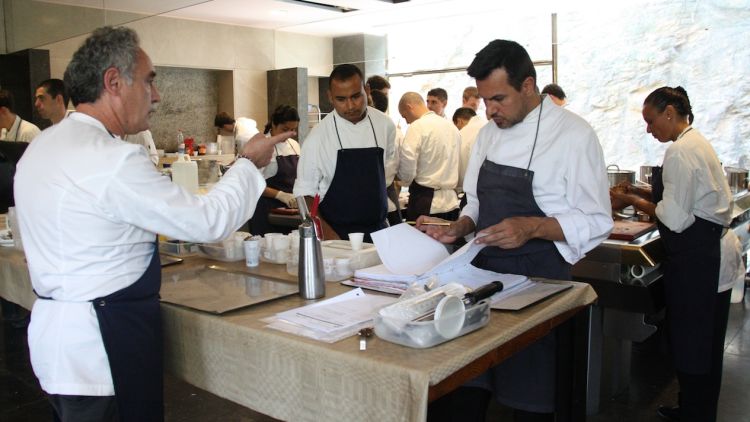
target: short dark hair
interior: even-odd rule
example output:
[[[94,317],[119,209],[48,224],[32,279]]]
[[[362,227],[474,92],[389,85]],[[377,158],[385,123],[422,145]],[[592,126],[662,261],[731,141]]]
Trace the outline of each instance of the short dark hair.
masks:
[[[274,111],[271,116],[270,121],[266,124],[264,129],[264,133],[269,133],[273,125],[278,125],[283,123],[292,121],[299,122],[300,118],[298,112],[294,107],[287,105],[279,105]]]
[[[442,88],[434,88],[430,90],[429,90],[427,94],[427,96],[433,96],[446,103],[448,99],[448,95],[446,90]]]
[[[673,87],[664,86],[655,90],[648,95],[644,101],[644,105],[648,104],[655,108],[660,112],[663,112],[668,105],[672,105],[680,116],[687,116],[690,124],[692,124],[694,117],[688,95],[686,91],[682,86]]]
[[[474,109],[467,107],[461,107],[456,109],[452,117],[453,123],[457,125],[458,119],[462,119],[469,120],[477,114]]]
[[[566,97],[565,93],[562,88],[558,85],[553,83],[547,85],[542,89],[541,93],[544,94],[549,94],[554,96],[560,99],[565,99]]]
[[[341,81],[345,81],[350,79],[355,76],[359,76],[364,83],[363,73],[356,65],[350,64],[342,64],[335,67],[331,73],[329,77],[329,87],[330,89],[333,80]]]
[[[132,82],[133,72],[139,50],[139,39],[134,30],[127,28],[106,26],[97,29],[89,36],[74,54],[64,73],[64,82],[74,106],[83,103],[92,103],[99,99],[104,89],[103,76],[106,70],[113,67],[117,69],[128,82]]]
[[[15,113],[15,103],[13,95],[11,92],[5,89],[0,89],[0,107],[7,107],[10,112]]]
[[[373,75],[367,79],[366,85],[373,91],[379,91],[385,89],[390,89],[391,87],[390,83],[383,77],[378,75]]]
[[[226,112],[219,112],[215,117],[214,122],[214,126],[218,128],[221,128],[222,126],[235,123],[235,119]]]
[[[380,111],[384,113],[388,110],[389,101],[388,96],[381,91],[377,90],[371,90],[371,94],[373,105],[373,107]]]
[[[528,53],[521,45],[516,42],[507,40],[493,40],[486,46],[476,54],[474,59],[468,68],[467,73],[472,77],[478,80],[485,80],[493,70],[501,68],[504,68],[508,76],[508,82],[516,91],[520,91],[522,84],[527,77],[533,77],[536,82],[536,72],[532,61]]]
[[[49,95],[54,99],[58,96],[62,95],[63,99],[64,106],[67,107],[69,102],[69,96],[66,91],[64,81],[60,79],[53,79],[55,78],[42,81],[36,88],[44,88],[45,92]]]

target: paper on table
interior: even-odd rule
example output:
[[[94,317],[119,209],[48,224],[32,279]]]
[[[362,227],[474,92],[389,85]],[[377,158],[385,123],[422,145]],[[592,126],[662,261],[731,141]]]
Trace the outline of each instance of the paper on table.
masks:
[[[328,333],[353,327],[373,319],[378,309],[393,302],[396,298],[374,295],[367,295],[359,288],[330,299],[310,305],[294,309],[277,314],[276,317],[290,323],[296,324],[319,332]]]
[[[445,246],[439,242],[406,223],[401,224],[377,231],[371,234],[372,238],[382,262],[391,273],[398,274],[422,274],[429,270],[449,256],[448,252]]]

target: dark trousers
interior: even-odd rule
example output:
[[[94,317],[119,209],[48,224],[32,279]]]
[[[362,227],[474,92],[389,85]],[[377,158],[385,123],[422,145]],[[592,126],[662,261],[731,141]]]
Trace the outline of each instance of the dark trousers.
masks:
[[[485,389],[476,387],[459,387],[459,388],[432,402],[428,407],[427,422],[480,422],[485,421],[487,410],[491,396],[491,392]],[[537,413],[514,409],[513,416],[515,422],[554,422],[554,414]]]
[[[117,409],[116,401],[114,396],[86,396],[64,395],[49,395],[49,399],[54,410],[54,422],[114,422],[119,421]]]
[[[716,295],[716,302],[711,354],[711,367],[709,373],[703,374],[690,374],[677,370],[680,391],[679,401],[681,422],[689,422],[693,421],[707,422],[716,421],[717,408],[720,391],[723,365],[724,342],[727,327],[731,290]]]

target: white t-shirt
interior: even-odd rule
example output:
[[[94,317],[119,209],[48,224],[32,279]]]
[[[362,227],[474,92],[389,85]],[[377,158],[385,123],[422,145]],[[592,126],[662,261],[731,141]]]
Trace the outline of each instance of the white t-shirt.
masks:
[[[17,114],[14,121],[14,122],[8,130],[3,129],[5,136],[0,136],[0,140],[15,142],[30,142],[42,131],[35,125],[22,119]]]
[[[247,159],[239,159],[207,195],[193,195],[157,172],[143,147],[127,143],[109,134],[101,122],[86,114],[78,112],[46,130],[28,147],[17,168],[15,179],[16,204],[32,286],[38,294],[56,300],[37,300],[34,305],[28,335],[31,363],[43,389],[50,394],[107,396],[114,393],[108,360],[91,300],[125,288],[141,277],[151,260],[157,233],[173,238],[196,242],[213,242],[225,239],[253,215],[255,205],[266,184],[261,174]]]
[[[613,226],[606,168],[600,143],[594,131],[589,124],[580,117],[562,107],[556,107],[549,98],[545,96],[538,138],[530,168],[534,173],[532,191],[538,205],[547,216],[557,218],[566,240],[553,242],[565,260],[572,264],[584,257],[586,253],[607,238]],[[480,204],[477,197],[477,178],[482,164],[486,158],[495,163],[520,168],[526,168],[531,157],[539,113],[539,105],[519,123],[507,129],[500,129],[492,120],[480,130],[470,156],[464,181],[464,188],[468,201],[461,214],[470,217],[476,223],[478,219]]]

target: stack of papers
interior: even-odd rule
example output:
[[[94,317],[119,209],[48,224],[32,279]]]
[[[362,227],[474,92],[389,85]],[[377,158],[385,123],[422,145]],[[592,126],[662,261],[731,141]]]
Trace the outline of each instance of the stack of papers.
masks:
[[[396,301],[394,297],[367,295],[359,288],[338,296],[309,305],[282,312],[263,320],[268,323],[267,327],[290,333],[307,337],[326,342],[332,343],[353,335],[361,329],[373,325],[373,320],[379,309]]]
[[[413,283],[423,285],[432,280],[441,285],[453,282],[472,288],[476,288],[493,281],[502,281],[506,290],[529,279],[525,276],[502,274],[477,268],[470,264],[485,245],[470,242],[450,255],[444,245],[408,224],[400,224],[371,234],[383,264],[355,271],[354,278],[351,282],[346,284],[383,291],[403,292]]]

